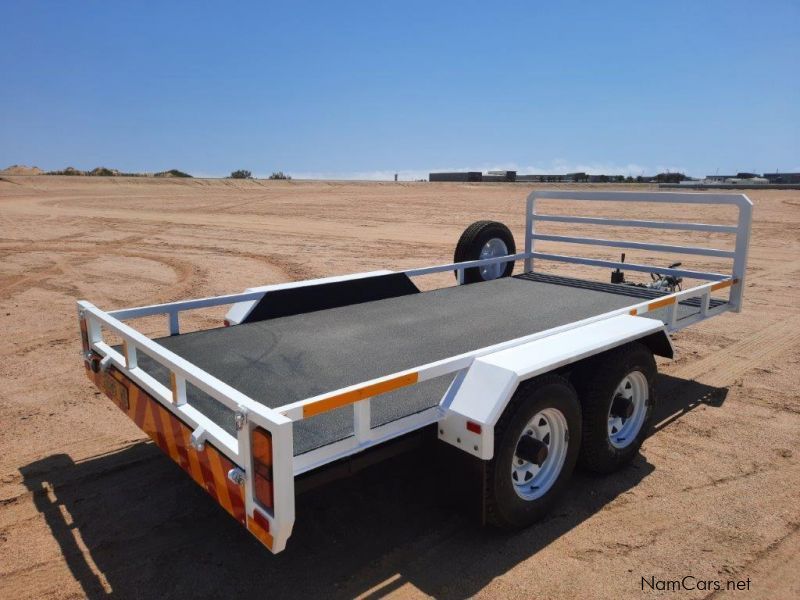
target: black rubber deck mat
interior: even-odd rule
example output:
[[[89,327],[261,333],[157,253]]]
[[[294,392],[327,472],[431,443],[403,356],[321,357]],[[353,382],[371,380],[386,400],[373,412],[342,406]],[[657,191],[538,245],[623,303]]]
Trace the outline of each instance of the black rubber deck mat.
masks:
[[[522,276],[426,292],[159,339],[159,343],[257,401],[272,408],[441,359],[559,326],[641,302],[612,288],[598,289]],[[372,402],[372,425],[379,425],[437,405],[451,380],[449,376],[376,397]],[[352,435],[352,407],[344,407],[295,424],[295,455]],[[231,412],[189,385],[189,401],[233,433],[233,417]],[[139,365],[166,384],[168,378],[164,369],[140,353]]]

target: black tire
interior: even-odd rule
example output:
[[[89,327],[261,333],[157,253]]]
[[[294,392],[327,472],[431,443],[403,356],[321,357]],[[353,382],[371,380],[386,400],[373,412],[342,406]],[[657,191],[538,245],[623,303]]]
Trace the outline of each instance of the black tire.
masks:
[[[509,254],[516,254],[516,248],[513,236],[508,227],[500,222],[484,220],[473,223],[463,232],[457,243],[454,255],[454,262],[460,262],[478,260],[483,246],[492,239],[497,238],[504,242]],[[464,284],[485,281],[478,267],[465,270]],[[499,277],[509,277],[513,271],[514,262],[505,263],[505,268]],[[458,277],[458,271],[454,274]]]
[[[494,458],[486,464],[484,482],[486,521],[503,529],[515,529],[525,527],[544,517],[564,490],[575,467],[579,450],[581,422],[580,407],[575,390],[567,380],[557,375],[544,375],[521,384],[495,427],[495,441]],[[562,469],[548,491],[538,498],[528,501],[517,494],[511,476],[511,469],[518,441],[529,421],[540,411],[548,408],[557,408],[567,420],[567,450]]]
[[[617,470],[629,463],[637,454],[652,425],[653,410],[656,403],[654,385],[657,369],[654,357],[651,351],[641,343],[635,342],[620,347],[590,359],[577,370],[573,379],[576,385],[582,408],[583,428],[579,465],[592,472],[604,474]],[[617,387],[626,375],[634,371],[640,371],[647,379],[647,390],[646,411],[643,423],[638,433],[626,447],[619,448],[612,445],[609,435],[609,414]]]

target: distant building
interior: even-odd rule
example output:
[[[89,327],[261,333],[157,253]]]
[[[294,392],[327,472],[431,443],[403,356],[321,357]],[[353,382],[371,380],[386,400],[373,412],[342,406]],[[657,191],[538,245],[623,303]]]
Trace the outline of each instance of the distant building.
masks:
[[[768,179],[756,176],[750,176],[746,177],[737,177],[726,180],[725,183],[732,184],[743,184],[747,185],[756,184],[768,184],[769,180]]]
[[[584,172],[575,172],[571,173],[567,173],[564,177],[564,181],[569,182],[585,182],[589,181],[591,176],[588,175]]]
[[[778,172],[774,173],[764,173],[763,177],[768,180],[772,184],[800,184],[800,173],[789,173],[787,172],[783,173]]]
[[[483,181],[505,181],[512,182],[516,181],[517,177],[517,172],[510,170],[491,170],[486,173],[488,174],[483,176]]]
[[[557,176],[541,174],[529,174],[525,175],[517,175],[516,181],[521,182],[540,182],[551,181],[551,178],[556,177],[560,177],[562,176]]]
[[[441,172],[437,173],[429,173],[429,181],[434,182],[479,182],[483,181],[481,172]]]
[[[623,182],[625,180],[625,176],[621,175],[588,175],[588,182],[593,183]]]

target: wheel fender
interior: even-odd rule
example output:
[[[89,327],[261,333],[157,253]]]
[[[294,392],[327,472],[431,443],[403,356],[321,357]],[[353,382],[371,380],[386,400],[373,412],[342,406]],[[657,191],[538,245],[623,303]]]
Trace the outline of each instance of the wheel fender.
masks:
[[[484,460],[492,459],[494,451],[494,427],[517,388],[520,382],[635,340],[642,339],[655,354],[672,356],[672,346],[663,324],[660,320],[628,315],[620,315],[542,337],[538,339],[476,358],[458,384],[456,389],[451,389],[445,401],[445,417],[439,422],[438,438]]]

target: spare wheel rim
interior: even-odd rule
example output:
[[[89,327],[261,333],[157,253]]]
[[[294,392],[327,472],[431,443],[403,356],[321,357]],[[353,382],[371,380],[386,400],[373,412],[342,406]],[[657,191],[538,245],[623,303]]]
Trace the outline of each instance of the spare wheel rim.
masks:
[[[508,249],[506,244],[501,238],[492,238],[485,243],[481,249],[479,259],[482,260],[504,256],[508,255]],[[482,279],[486,281],[500,278],[505,270],[508,263],[499,262],[479,267]]]

